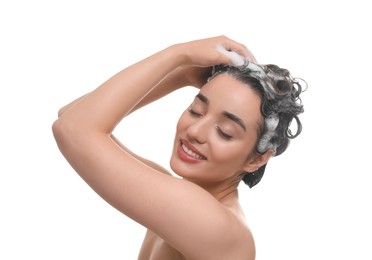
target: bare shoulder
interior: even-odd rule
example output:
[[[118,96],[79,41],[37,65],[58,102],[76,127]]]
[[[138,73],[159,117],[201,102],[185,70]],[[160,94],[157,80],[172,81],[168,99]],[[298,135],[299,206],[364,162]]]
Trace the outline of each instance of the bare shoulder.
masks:
[[[188,252],[184,251],[184,255],[186,259],[209,259],[220,260],[230,259],[255,260],[255,245],[253,236],[251,230],[247,224],[243,214],[239,209],[226,207],[221,204],[222,211],[212,216],[214,224],[209,226],[209,230],[205,229],[201,229],[197,236],[207,238],[199,240],[203,242],[203,247],[198,247],[190,241],[190,250]]]
[[[187,259],[200,260],[210,259],[223,260],[229,259],[246,260],[255,260],[255,250],[254,241],[251,232],[243,220],[243,223],[240,218],[231,213],[227,212],[225,225],[211,232],[209,239],[202,248],[195,247],[191,244],[190,246],[191,252],[183,252],[179,251],[166,241],[149,229],[143,242],[138,260],[158,259],[165,260],[170,259],[174,260],[176,259],[183,260]],[[184,243],[188,243],[186,239]],[[216,234],[220,234],[217,237]]]
[[[226,207],[226,212],[225,221],[226,225],[221,228],[221,233],[225,234],[220,238],[224,241],[220,241],[227,247],[225,251],[229,254],[224,256],[230,259],[247,259],[251,260],[255,259],[255,245],[254,238],[250,229],[243,215],[243,213],[238,210],[232,210]]]

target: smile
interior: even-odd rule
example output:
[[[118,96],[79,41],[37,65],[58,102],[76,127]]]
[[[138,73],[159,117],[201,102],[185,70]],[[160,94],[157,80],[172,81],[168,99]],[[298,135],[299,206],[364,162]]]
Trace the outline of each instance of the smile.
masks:
[[[190,156],[196,159],[201,160],[205,160],[207,159],[203,156],[195,152],[189,148],[183,143],[181,143],[181,147],[184,152]]]

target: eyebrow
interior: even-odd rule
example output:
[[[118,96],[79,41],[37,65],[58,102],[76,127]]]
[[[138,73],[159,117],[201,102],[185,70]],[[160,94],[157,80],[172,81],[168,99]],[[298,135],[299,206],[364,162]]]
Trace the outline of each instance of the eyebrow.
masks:
[[[229,119],[233,121],[243,128],[244,131],[246,131],[246,128],[244,123],[242,119],[241,119],[237,116],[233,114],[226,111],[223,111],[223,113],[221,113]]]
[[[195,96],[204,103],[208,105],[209,103],[209,101],[207,97],[202,94],[201,95],[200,93]]]
[[[229,112],[225,111],[223,111],[222,114],[226,117],[239,125],[245,131],[246,131],[246,127],[242,119],[235,115]],[[209,101],[207,97],[200,93],[196,95],[196,99],[197,98],[204,103],[208,105],[209,103]]]

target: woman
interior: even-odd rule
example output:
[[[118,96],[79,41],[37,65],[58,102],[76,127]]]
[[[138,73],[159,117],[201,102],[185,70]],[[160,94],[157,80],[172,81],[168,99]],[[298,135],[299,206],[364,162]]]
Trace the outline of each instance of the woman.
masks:
[[[244,180],[251,187],[259,181],[270,157],[282,153],[288,145],[289,132],[288,127],[293,118],[297,119],[299,133],[301,129],[297,114],[302,113],[302,105],[297,101],[301,88],[290,76],[288,72],[272,65],[258,66],[254,57],[245,46],[226,37],[221,36],[173,45],[121,71],[92,92],[67,105],[59,111],[59,118],[53,123],[53,132],[60,150],[75,170],[101,197],[124,214],[148,228],[138,259],[214,259],[255,259],[254,241],[239,204],[237,188],[240,181]],[[201,89],[190,106],[181,116],[178,123],[170,164],[173,171],[182,178],[174,177],[163,168],[131,152],[112,135],[114,128],[123,118],[137,109],[183,86],[196,86]],[[213,76],[209,76],[213,66]]]

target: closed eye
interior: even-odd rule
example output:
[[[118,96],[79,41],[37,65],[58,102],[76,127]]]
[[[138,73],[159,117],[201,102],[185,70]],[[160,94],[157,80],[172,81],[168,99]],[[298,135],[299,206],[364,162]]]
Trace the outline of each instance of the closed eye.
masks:
[[[228,134],[227,134],[220,129],[222,128],[216,127],[216,129],[218,133],[223,139],[228,140],[230,140],[234,137],[232,136]]]
[[[189,112],[192,116],[201,117],[204,115],[202,114],[197,112],[190,108],[191,109],[188,109]]]

